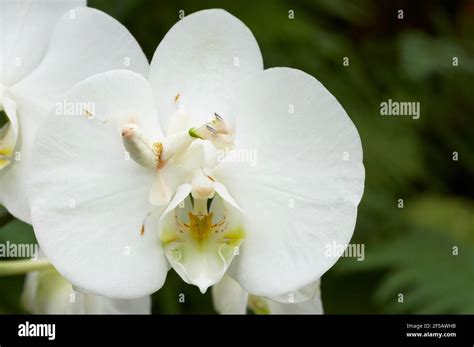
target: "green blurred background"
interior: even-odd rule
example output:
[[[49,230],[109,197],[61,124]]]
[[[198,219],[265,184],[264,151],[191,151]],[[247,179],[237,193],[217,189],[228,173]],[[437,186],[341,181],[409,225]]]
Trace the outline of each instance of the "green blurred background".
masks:
[[[266,67],[285,66],[301,69],[319,79],[342,104],[358,129],[362,140],[366,173],[365,193],[360,205],[356,230],[352,242],[365,244],[365,261],[358,261],[354,258],[343,258],[323,276],[322,295],[326,313],[474,313],[474,124],[472,120],[474,107],[474,1],[341,1],[337,0],[305,1],[213,1],[89,0],[89,6],[105,11],[123,23],[137,39],[149,59],[166,32],[179,18],[180,9],[186,14],[208,8],[224,8],[242,20],[251,29],[260,45]],[[210,291],[202,296],[197,288],[186,284],[171,270],[164,288],[153,295],[153,313],[213,313]],[[0,277],[0,313],[23,312],[19,302],[24,276]],[[2,209],[0,213],[0,242],[29,242],[35,238],[31,227],[12,218]],[[421,117],[417,121],[407,117],[380,117],[380,103],[389,99],[403,101],[417,101],[421,103]],[[185,293],[186,303],[178,303],[179,293]],[[343,57],[349,57],[349,66],[343,66]],[[459,65],[453,67],[453,57],[458,57]],[[294,19],[288,19],[290,10],[294,10]],[[404,297],[404,303],[398,302],[400,292]],[[453,160],[453,152],[458,152],[458,161]],[[453,255],[453,247],[457,247],[459,255]],[[404,19],[397,18],[402,8]],[[399,208],[399,199],[403,199],[403,208]]]

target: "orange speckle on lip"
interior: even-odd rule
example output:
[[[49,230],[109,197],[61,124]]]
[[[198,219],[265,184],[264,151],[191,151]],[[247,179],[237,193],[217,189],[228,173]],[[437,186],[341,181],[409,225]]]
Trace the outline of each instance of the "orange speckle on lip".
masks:
[[[206,175],[208,179],[209,178],[212,182],[215,182],[215,179],[212,177],[208,175]]]

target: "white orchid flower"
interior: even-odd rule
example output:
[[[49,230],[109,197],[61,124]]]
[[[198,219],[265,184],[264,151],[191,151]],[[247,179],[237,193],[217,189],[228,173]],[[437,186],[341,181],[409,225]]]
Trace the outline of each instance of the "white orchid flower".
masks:
[[[72,285],[68,282],[52,267],[48,267],[39,271],[31,272],[26,275],[22,296],[22,303],[26,310],[34,314],[151,314],[151,300],[150,296],[128,300],[112,299],[102,296],[82,293],[73,289]],[[40,259],[45,257],[40,251]]]
[[[31,175],[30,186],[33,225],[40,245],[59,272],[76,287],[89,292],[116,298],[131,298],[147,295],[161,288],[170,266],[187,282],[198,286],[202,292],[228,275],[246,292],[254,296],[273,298],[293,292],[317,281],[338,259],[327,255],[327,245],[348,243],[353,233],[364,181],[361,143],[357,130],[337,100],[313,77],[301,71],[287,68],[264,69],[256,40],[245,24],[223,10],[205,10],[185,17],[170,30],[158,47],[151,64],[148,80],[129,71],[113,71],[91,77],[72,88],[66,96],[67,101],[94,101],[97,110],[92,120],[83,116],[52,115],[38,133],[33,162],[36,169]]]
[[[16,217],[26,222],[31,222],[26,185],[27,174],[32,170],[30,162],[32,146],[37,129],[52,108],[61,106],[53,103],[72,86],[83,79],[98,73],[119,68],[128,69],[145,75],[148,70],[148,63],[141,49],[134,39],[124,27],[108,15],[93,9],[82,7],[87,3],[83,0],[0,0],[0,202]]]
[[[245,314],[248,308],[257,314],[323,314],[323,309],[322,305],[319,280],[294,292],[281,295],[277,297],[269,298],[250,295],[241,288],[238,283],[229,276],[226,275],[221,281],[212,287],[212,295],[214,307],[218,313],[225,314]]]

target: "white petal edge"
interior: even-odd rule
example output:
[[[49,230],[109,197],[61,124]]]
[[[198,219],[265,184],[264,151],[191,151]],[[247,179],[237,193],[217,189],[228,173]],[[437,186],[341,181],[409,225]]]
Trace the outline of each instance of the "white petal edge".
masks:
[[[241,21],[224,10],[216,9],[210,9],[197,12],[186,16],[175,24],[164,37],[154,54],[150,68],[149,80],[154,92],[157,108],[164,130],[167,131],[170,118],[178,111],[175,99],[178,94],[183,111],[191,118],[194,126],[212,119],[214,111],[226,118],[232,117],[223,101],[226,95],[231,92],[233,84],[238,80],[263,69],[262,57],[257,43],[252,33]]]
[[[33,71],[39,64],[43,58],[48,46],[49,41],[55,25],[61,16],[67,11],[71,11],[73,8],[86,5],[86,0],[38,0],[34,1],[0,0],[0,84],[7,85],[11,85],[19,81]]]
[[[90,8],[76,8],[72,17],[70,13],[65,13],[59,20],[54,30],[44,58],[39,66],[26,78],[12,88],[12,93],[27,97],[32,98],[39,104],[50,108],[53,102],[75,84],[93,75],[113,70],[121,69],[134,71],[144,76],[148,75],[149,64],[140,46],[126,28],[115,19],[101,11]]]

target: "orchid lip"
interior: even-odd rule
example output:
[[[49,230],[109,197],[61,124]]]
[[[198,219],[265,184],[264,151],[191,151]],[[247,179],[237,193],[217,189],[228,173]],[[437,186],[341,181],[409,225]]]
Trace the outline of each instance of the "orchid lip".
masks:
[[[208,288],[222,279],[236,254],[236,248],[239,248],[245,237],[245,233],[241,227],[241,220],[237,220],[233,209],[229,207],[221,197],[216,195],[213,199],[192,198],[192,194],[183,200],[183,203],[166,216],[160,228],[160,239],[169,262],[185,282],[195,285],[200,289],[201,293],[205,293]]]

